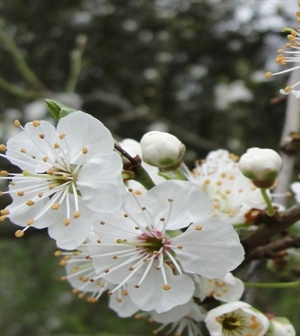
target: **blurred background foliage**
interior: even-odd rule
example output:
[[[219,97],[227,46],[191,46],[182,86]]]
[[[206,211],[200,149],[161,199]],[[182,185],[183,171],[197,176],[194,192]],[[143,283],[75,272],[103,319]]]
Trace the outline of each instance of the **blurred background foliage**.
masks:
[[[261,1],[217,0],[66,0],[56,1],[34,0],[12,0],[1,2],[0,93],[1,143],[15,133],[11,122],[17,118],[24,122],[41,118],[52,120],[47,113],[43,98],[51,98],[89,113],[100,119],[119,139],[128,137],[139,140],[146,131],[157,129],[170,132],[179,137],[188,147],[186,159],[191,166],[197,158],[204,158],[209,150],[223,148],[241,155],[247,148],[257,146],[278,149],[286,102],[278,93],[279,88],[284,87],[287,79],[283,76],[267,82],[264,72],[279,70],[274,61],[276,50],[285,44],[285,35],[281,33],[282,26],[295,26],[294,16],[297,6],[295,0]],[[93,306],[75,297],[67,284],[58,280],[65,273],[54,256],[55,246],[44,231],[28,232],[21,241],[14,238],[13,231],[17,228],[4,221],[0,227],[1,288],[0,334],[6,336],[33,335],[151,335],[152,325],[131,319],[120,319],[107,308],[106,297]],[[299,290],[266,290],[258,294],[261,309],[290,318],[298,330]],[[7,169],[8,163],[0,158],[1,169]],[[10,201],[3,196],[1,200],[1,209]],[[272,282],[277,276],[272,273],[264,275]]]

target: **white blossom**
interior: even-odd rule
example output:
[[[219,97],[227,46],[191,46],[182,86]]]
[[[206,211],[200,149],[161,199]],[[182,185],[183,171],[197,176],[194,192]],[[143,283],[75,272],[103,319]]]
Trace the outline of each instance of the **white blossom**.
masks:
[[[133,193],[128,193],[127,202],[122,212],[118,214],[102,214],[99,218],[99,224],[93,228],[98,237],[93,243],[87,243],[90,250],[90,257],[94,263],[98,275],[94,280],[99,277],[118,285],[113,292],[123,285],[127,285],[128,294],[132,301],[141,309],[147,311],[156,310],[159,314],[189,301],[193,295],[195,287],[193,281],[185,272],[216,278],[224,276],[227,272],[237,267],[242,261],[244,257],[244,251],[238,236],[231,225],[210,217],[211,204],[207,197],[195,186],[189,182],[179,181],[166,181],[150,190],[145,196],[138,196]],[[185,228],[185,232],[180,231]]]
[[[239,169],[237,161],[237,157],[225,150],[220,149],[209,153],[205,160],[197,162],[195,169],[191,172],[186,169],[184,173],[188,179],[204,191],[213,203],[213,216],[224,220],[232,224],[238,224],[251,221],[251,209],[265,209],[265,202],[259,189],[254,186],[252,182],[243,175]]]
[[[202,277],[198,277],[196,280],[200,288],[195,292],[195,296],[200,298],[202,302],[206,297],[213,297],[217,300],[224,302],[231,302],[236,301],[240,299],[244,291],[244,285],[243,281],[238,278],[233,276],[232,273],[227,273],[224,277],[216,279],[206,278]]]
[[[205,320],[206,326],[209,331],[211,336],[234,336],[247,335],[264,336],[267,331],[269,326],[269,322],[266,316],[252,307],[248,304],[240,301],[230,302],[213,309],[209,311]]]
[[[41,229],[48,227],[50,236],[55,239],[59,248],[74,249],[83,242],[88,235],[93,223],[93,213],[102,211],[113,212],[120,209],[124,201],[125,189],[121,176],[122,162],[118,154],[114,152],[114,141],[108,129],[99,121],[93,117],[80,111],[77,111],[59,120],[57,128],[44,121],[34,121],[25,125],[21,132],[8,140],[7,146],[1,145],[1,150],[6,151],[6,155],[0,154],[13,164],[19,166],[22,172],[12,174],[1,170],[1,179],[10,179],[9,192],[13,199],[12,203],[5,209],[1,211],[2,218],[7,216],[14,223],[25,228],[16,232],[16,236],[22,236],[30,226]]]

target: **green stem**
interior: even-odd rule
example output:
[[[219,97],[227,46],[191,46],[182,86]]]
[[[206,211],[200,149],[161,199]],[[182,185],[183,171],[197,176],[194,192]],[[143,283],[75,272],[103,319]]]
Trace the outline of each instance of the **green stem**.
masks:
[[[42,94],[38,92],[32,91],[27,90],[10,83],[11,82],[6,81],[4,78],[0,77],[0,87],[4,90],[14,95],[15,96],[23,98],[32,99],[41,98],[42,96]]]
[[[46,92],[44,91],[48,92],[48,89],[40,81],[35,74],[29,67],[26,62],[22,54],[17,46],[11,38],[0,28],[0,40],[3,44],[3,45],[10,54],[14,59],[17,65],[19,71],[26,81],[32,85],[39,91]]]
[[[178,180],[181,180],[186,181],[186,179],[184,175],[180,169],[178,169],[174,171],[175,174]]]
[[[151,188],[155,187],[155,184],[152,179],[148,173],[141,165],[138,165],[134,167],[134,171],[135,175],[134,180],[140,183],[148,190],[153,189]]]
[[[273,216],[275,215],[275,211],[272,204],[270,199],[266,191],[266,189],[262,188],[261,189],[260,188],[261,192],[261,193],[264,199],[267,206],[267,210],[266,212],[268,216]]]
[[[246,287],[259,288],[295,288],[300,287],[300,281],[293,281],[295,282],[277,283],[258,283],[246,282],[244,283]]]

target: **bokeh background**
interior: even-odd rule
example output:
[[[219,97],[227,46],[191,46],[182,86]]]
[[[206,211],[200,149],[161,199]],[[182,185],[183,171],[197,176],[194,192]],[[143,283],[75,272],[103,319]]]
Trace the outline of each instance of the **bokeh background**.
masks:
[[[186,162],[192,166],[195,159],[204,158],[211,149],[224,148],[240,155],[248,148],[257,146],[278,149],[287,99],[279,95],[278,90],[286,85],[286,75],[268,81],[264,75],[266,71],[276,71],[280,68],[274,61],[277,50],[287,42],[281,27],[295,27],[296,0],[197,0],[74,0],[70,1],[30,0],[1,1],[0,70],[0,141],[4,143],[17,131],[13,126],[13,119],[19,119],[23,122],[44,118],[54,123],[45,106],[44,99],[50,98],[89,113],[100,119],[113,133],[117,139],[128,138],[139,140],[144,133],[150,130],[168,131],[181,139],[187,146]],[[58,259],[54,257],[55,243],[48,238],[46,231],[30,231],[21,239],[16,239],[13,234],[17,227],[4,221],[0,226],[0,300],[0,334],[4,336],[83,335],[150,335],[154,325],[132,319],[120,319],[107,308],[107,298],[103,297],[99,303],[91,304],[77,298],[67,284],[59,280],[64,273]],[[300,333],[299,320],[299,289],[270,289],[256,292],[256,305],[262,311],[288,317]],[[262,276],[265,281],[286,281],[285,274],[276,274],[269,271]],[[9,197],[1,196],[1,209],[9,203]],[[10,168],[8,162],[0,158],[1,170]],[[6,186],[0,181],[2,190]]]

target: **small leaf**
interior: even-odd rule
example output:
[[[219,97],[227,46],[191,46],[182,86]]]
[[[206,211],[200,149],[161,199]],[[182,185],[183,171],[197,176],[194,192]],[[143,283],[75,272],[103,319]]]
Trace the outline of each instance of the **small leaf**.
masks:
[[[58,120],[66,116],[75,111],[76,111],[76,109],[69,107],[65,105],[49,99],[45,99],[47,106],[50,111],[55,119]]]

